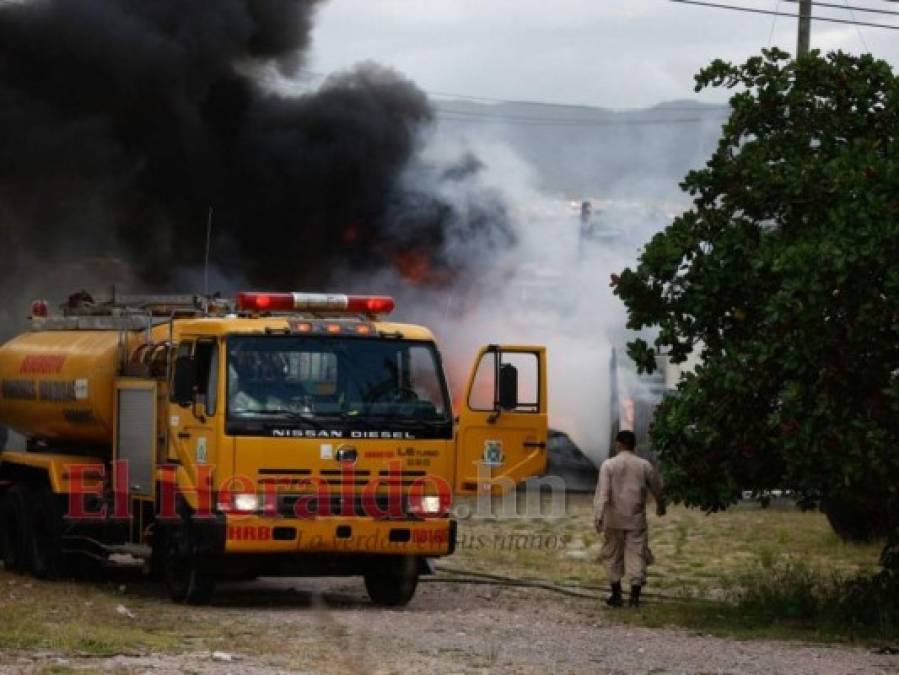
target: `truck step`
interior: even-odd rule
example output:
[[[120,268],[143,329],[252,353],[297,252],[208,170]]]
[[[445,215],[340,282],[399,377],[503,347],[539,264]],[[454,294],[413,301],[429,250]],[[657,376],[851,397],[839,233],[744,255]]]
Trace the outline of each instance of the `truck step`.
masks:
[[[138,544],[124,544],[122,545],[107,545],[105,548],[109,555],[125,555],[140,559],[149,559],[152,555],[152,549],[150,546]]]
[[[90,537],[79,535],[67,535],[63,537],[65,551],[71,553],[82,553],[98,559],[107,559],[113,556],[135,558],[141,560],[148,560],[152,554],[152,548],[146,545],[138,544],[106,544]]]

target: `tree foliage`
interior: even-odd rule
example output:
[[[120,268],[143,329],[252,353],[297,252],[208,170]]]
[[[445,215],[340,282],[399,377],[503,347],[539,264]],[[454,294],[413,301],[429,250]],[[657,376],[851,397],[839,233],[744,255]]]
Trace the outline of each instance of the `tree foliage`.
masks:
[[[717,60],[696,77],[696,89],[732,88],[732,112],[714,154],[703,169],[689,173],[681,187],[693,197],[693,206],[645,245],[636,268],[623,271],[615,289],[628,308],[630,329],[655,328],[658,332],[652,347],[641,339],[629,345],[629,352],[642,371],[653,371],[658,353],[680,363],[697,350],[702,362],[658,408],[652,436],[674,498],[713,512],[736,502],[743,490],[792,489],[806,507],[847,504],[881,531],[899,526],[899,177],[899,80],[888,64],[869,56],[813,53],[796,61],[776,48],[737,66]]]

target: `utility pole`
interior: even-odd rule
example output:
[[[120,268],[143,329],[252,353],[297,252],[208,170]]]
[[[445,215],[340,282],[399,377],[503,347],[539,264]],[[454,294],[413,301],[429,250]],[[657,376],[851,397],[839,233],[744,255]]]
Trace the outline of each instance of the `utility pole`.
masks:
[[[809,54],[810,48],[812,9],[813,0],[800,0],[799,5],[799,24],[798,37],[797,58],[805,56]]]

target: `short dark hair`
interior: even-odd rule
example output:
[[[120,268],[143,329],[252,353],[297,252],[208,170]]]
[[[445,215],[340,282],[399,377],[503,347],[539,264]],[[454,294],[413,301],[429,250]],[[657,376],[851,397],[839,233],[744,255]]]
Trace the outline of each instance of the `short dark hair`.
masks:
[[[615,440],[630,450],[634,450],[636,446],[636,436],[631,430],[623,430],[618,433]]]

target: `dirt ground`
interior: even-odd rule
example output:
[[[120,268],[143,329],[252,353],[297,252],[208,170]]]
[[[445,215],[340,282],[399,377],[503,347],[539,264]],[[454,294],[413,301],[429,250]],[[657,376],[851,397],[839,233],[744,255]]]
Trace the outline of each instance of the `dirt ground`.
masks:
[[[762,511],[750,505],[709,517],[677,507],[664,519],[651,518],[652,541],[659,563],[650,570],[648,602],[642,610],[608,610],[598,599],[606,575],[594,559],[600,542],[592,527],[590,497],[569,499],[561,518],[518,517],[461,521],[459,551],[441,563],[440,580],[423,581],[412,604],[398,611],[372,607],[360,579],[268,579],[220,586],[210,607],[197,608],[170,603],[159,585],[148,583],[132,570],[113,574],[103,582],[44,582],[0,570],[0,673],[138,672],[251,673],[274,672],[339,673],[899,673],[897,650],[861,646],[809,644],[824,638],[814,631],[753,630],[751,634],[732,631],[726,618],[706,611],[702,623],[684,622],[678,608],[713,601],[748,569],[767,571],[798,556],[826,572],[861,572],[875,568],[879,546],[839,543],[821,515],[786,507]],[[572,597],[543,589],[447,582],[454,570],[552,581],[593,597]],[[665,627],[673,624],[700,626],[692,629]],[[785,635],[799,641],[779,641]]]
[[[292,672],[325,673],[469,673],[474,672],[547,673],[899,673],[899,657],[862,648],[834,647],[760,641],[740,642],[677,630],[639,628],[618,623],[611,612],[591,600],[561,596],[544,590],[424,582],[410,606],[402,610],[381,610],[370,606],[360,580],[281,579],[222,586],[212,607],[172,609],[166,599],[152,589],[139,589],[124,601],[132,615],[121,620],[139,622],[160,611],[183,623],[184,636],[203,635],[203,649],[165,655],[131,654],[62,657],[54,653],[17,650],[0,650],[0,673],[57,673],[80,671],[165,673],[170,672],[223,673]],[[207,629],[221,630],[221,642],[209,642]],[[641,610],[616,610],[653,612],[651,603]]]

